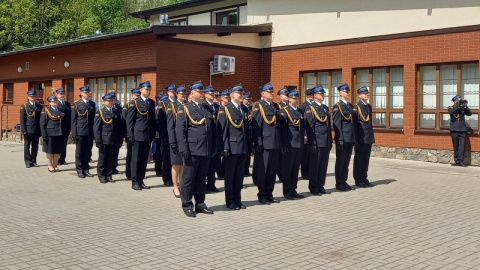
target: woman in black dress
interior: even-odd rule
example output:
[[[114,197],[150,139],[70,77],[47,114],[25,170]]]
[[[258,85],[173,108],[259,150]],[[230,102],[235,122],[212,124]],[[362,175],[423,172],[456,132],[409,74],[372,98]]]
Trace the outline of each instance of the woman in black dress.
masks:
[[[62,148],[62,132],[61,123],[66,115],[57,109],[57,98],[53,95],[47,98],[49,106],[45,107],[40,119],[41,132],[43,140],[43,150],[46,154],[47,159],[48,163],[48,172],[58,172],[59,170],[57,166],[59,158],[61,154]]]

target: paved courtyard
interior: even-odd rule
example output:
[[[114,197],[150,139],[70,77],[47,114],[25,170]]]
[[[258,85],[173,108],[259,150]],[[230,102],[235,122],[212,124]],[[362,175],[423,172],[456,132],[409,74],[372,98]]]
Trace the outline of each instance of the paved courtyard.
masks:
[[[206,204],[215,211],[214,215],[199,214],[196,218],[185,218],[179,200],[173,196],[171,187],[165,187],[151,169],[145,183],[155,188],[134,192],[122,174],[114,176],[116,183],[100,184],[97,178],[77,179],[73,164],[74,146],[68,146],[67,166],[61,166],[59,173],[48,173],[44,153],[39,154],[38,160],[42,167],[26,169],[23,163],[23,145],[0,141],[0,269],[480,269],[480,191],[478,167],[460,168],[442,164],[372,158],[368,179],[377,186],[344,193],[336,192],[318,197],[308,196],[308,181],[300,180],[298,191],[308,198],[288,202],[281,197],[281,184],[277,183],[274,194],[282,202],[270,205],[259,205],[256,200],[256,188],[249,177],[245,182],[248,187],[242,193],[247,210],[231,211],[224,206],[224,193],[208,194]],[[331,153],[326,188],[331,190],[334,186],[334,154]],[[223,181],[218,181],[217,185],[223,192]],[[124,168],[125,160],[120,160],[120,169]]]

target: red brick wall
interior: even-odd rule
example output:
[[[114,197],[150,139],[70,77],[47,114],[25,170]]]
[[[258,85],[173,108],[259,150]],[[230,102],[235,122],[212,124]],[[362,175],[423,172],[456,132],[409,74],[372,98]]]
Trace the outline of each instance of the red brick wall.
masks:
[[[475,32],[469,32],[406,38],[341,45],[279,51],[272,52],[271,76],[273,84],[279,86],[292,84],[300,86],[300,72],[312,70],[342,69],[342,77],[344,82],[353,85],[353,79],[352,70],[356,68],[400,65],[404,66],[404,133],[399,134],[376,132],[376,145],[441,149],[452,149],[452,143],[449,134],[414,135],[414,130],[416,126],[418,89],[416,79],[416,64],[441,63],[468,61],[478,61],[480,57],[480,31]],[[468,148],[474,151],[480,151],[480,139],[478,135],[470,135]]]

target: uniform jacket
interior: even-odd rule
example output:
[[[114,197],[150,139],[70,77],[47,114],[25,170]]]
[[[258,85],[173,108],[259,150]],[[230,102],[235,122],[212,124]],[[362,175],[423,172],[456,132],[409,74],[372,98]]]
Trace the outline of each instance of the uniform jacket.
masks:
[[[332,107],[332,111],[333,125],[335,132],[335,141],[338,142],[342,141],[348,143],[356,143],[356,127],[355,123],[356,119],[355,111],[353,109],[353,105],[350,103],[345,104],[343,101],[339,101]]]
[[[288,105],[280,109],[280,113],[283,117],[284,124],[284,128],[282,134],[282,146],[286,146],[290,148],[297,148],[299,149],[303,148],[304,143],[305,129],[305,124],[303,115],[303,111],[299,108],[295,109]]]
[[[356,112],[357,118],[355,122],[356,124],[356,135],[357,143],[366,144],[373,144],[375,141],[374,136],[373,125],[372,108],[370,104],[365,104],[361,101],[354,105],[354,111]]]
[[[61,123],[66,120],[65,115],[64,113],[58,110],[59,109],[55,110],[50,106],[44,108],[44,110],[41,114],[40,123],[42,137],[45,138],[51,136],[62,136],[62,132]]]
[[[459,132],[466,132],[467,128],[465,120],[465,115],[469,116],[473,114],[471,112],[468,107],[462,108],[461,108],[459,104],[455,104],[452,106],[448,106],[448,111],[450,115],[450,131]]]
[[[305,112],[306,112],[307,107],[313,104],[314,102],[311,103],[307,101],[305,101],[302,105],[298,106]]]
[[[281,109],[289,105],[289,103],[282,101],[281,100],[278,104],[280,108]]]
[[[141,142],[151,141],[155,138],[156,126],[155,103],[152,99],[148,98],[144,101],[140,96],[136,100],[129,101],[129,108],[127,111],[126,126],[127,124],[127,137],[132,141],[143,141]]]
[[[66,121],[62,121],[62,133],[63,135],[68,137],[71,131],[71,114],[72,110],[71,105],[68,101],[63,101],[63,103],[62,104],[59,100],[57,103],[57,109],[65,114],[65,117]]]
[[[21,133],[30,133],[40,135],[41,133],[40,125],[40,121],[42,110],[42,106],[36,102],[32,105],[27,101],[26,103],[22,104],[20,109],[20,113]]]
[[[94,120],[94,134],[95,142],[106,145],[119,145],[123,140],[125,132],[124,128],[122,126],[121,114],[123,110],[119,110],[117,106],[113,106],[110,111],[107,107],[102,105],[96,113]]]
[[[276,103],[272,102],[268,106],[267,102],[262,99],[257,102],[253,105],[252,120],[252,131],[253,143],[256,145],[261,146],[265,149],[279,149],[281,146],[281,141],[282,117],[279,112],[279,107]],[[275,120],[270,124],[266,123],[270,121]],[[262,115],[262,110],[263,108],[264,115]]]
[[[157,104],[155,112],[156,116],[156,131],[155,138],[160,140],[162,144],[167,144],[169,143],[167,127],[167,104],[163,101],[161,101]]]
[[[330,114],[329,109],[325,104],[320,105],[314,102],[310,105],[306,106],[305,116],[306,124],[307,140],[307,144],[311,145],[315,145],[318,147],[322,147],[331,148],[332,144],[332,127]]]
[[[193,101],[183,105],[183,106],[179,108],[175,127],[175,131],[178,147],[180,153],[187,151],[190,151],[191,155],[200,156],[212,156],[215,154],[218,141],[217,134],[213,115],[204,104],[201,103],[197,105]]]
[[[90,100],[86,103],[81,99],[73,103],[71,112],[72,118],[71,116],[72,121],[71,122],[72,136],[93,136],[93,125],[95,114],[95,103]]]
[[[218,123],[221,133],[221,145],[219,150],[229,150],[231,154],[246,154],[250,152],[250,143],[248,114],[248,110],[244,105],[240,105],[242,112],[239,111],[231,101],[226,106],[222,107],[222,108],[218,113]]]
[[[218,114],[220,109],[224,107],[223,106],[213,102],[211,106],[206,100],[204,103],[204,104],[207,109],[213,114],[215,124],[217,133],[218,144],[221,144],[222,142],[221,128],[220,127],[218,124]],[[219,148],[221,148],[220,146]]]
[[[169,144],[176,143],[177,143],[177,138],[175,134],[175,129],[177,116],[179,108],[179,107],[183,106],[181,102],[177,100],[169,102],[167,109],[167,129]]]

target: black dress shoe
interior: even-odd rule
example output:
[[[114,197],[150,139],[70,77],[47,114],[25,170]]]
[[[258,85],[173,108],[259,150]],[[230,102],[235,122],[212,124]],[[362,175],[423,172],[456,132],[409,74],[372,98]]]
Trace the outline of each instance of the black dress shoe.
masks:
[[[127,181],[128,180],[132,180],[132,177],[130,176],[126,176]]]
[[[293,195],[289,194],[284,196],[287,200],[294,200],[295,198]]]
[[[293,197],[300,199],[305,198],[304,196],[299,194],[296,192],[293,194]]]
[[[240,210],[240,206],[239,208],[236,204],[230,204],[232,205],[227,205],[227,208],[233,210]]]
[[[459,162],[457,166],[466,167],[468,166],[463,163],[463,162]]]
[[[271,204],[270,201],[269,201],[266,199],[259,199],[259,202],[262,204],[270,205]]]
[[[369,186],[364,182],[359,182],[361,183],[357,183],[356,186],[363,188],[368,188]]]
[[[164,182],[164,185],[167,186],[173,186],[173,182]]]
[[[205,188],[207,189],[207,191],[215,193],[221,192],[214,186],[212,186],[210,187]]]
[[[79,178],[85,178],[85,175],[83,173],[79,173],[77,174]]]
[[[184,214],[188,217],[196,217],[196,213],[191,209],[187,209],[189,210],[184,211]]]
[[[280,203],[280,201],[276,200],[272,197],[266,199],[271,203]]]
[[[138,185],[132,185],[132,189],[135,190],[142,190],[142,188]]]
[[[336,186],[335,189],[341,191],[346,192],[350,190],[344,186],[346,185],[338,185],[340,186]]]
[[[367,179],[363,182],[369,187],[373,187],[375,185],[371,183],[369,183],[371,182]]]
[[[211,214],[215,213],[213,211],[208,208],[205,208],[201,209],[195,209],[196,214],[197,213]]]
[[[113,180],[112,176],[107,176],[106,181],[111,183],[115,183],[115,180]]]
[[[64,161],[62,162],[57,163],[60,165],[68,165],[68,163]]]
[[[35,167],[39,167],[39,166],[36,162],[33,162],[32,161],[31,166]]]
[[[322,194],[329,194],[332,192],[326,191],[324,187],[321,187],[319,192]]]
[[[143,189],[150,189],[150,187],[144,184],[142,184],[139,186]]]
[[[112,174],[119,174],[120,173],[117,169],[113,169],[112,172]]]
[[[106,179],[99,179],[100,183],[105,184],[109,181]]]
[[[313,191],[309,192],[314,196],[321,196],[321,192]]]
[[[354,190],[354,188],[352,188],[349,184],[345,182],[344,184],[345,188],[347,188],[349,190]]]
[[[247,207],[242,204],[241,204],[237,206],[241,209],[247,209],[245,208]]]
[[[32,164],[26,164],[26,168],[31,168],[32,166]]]
[[[88,172],[84,172],[84,175],[87,177],[93,177],[93,175]]]

